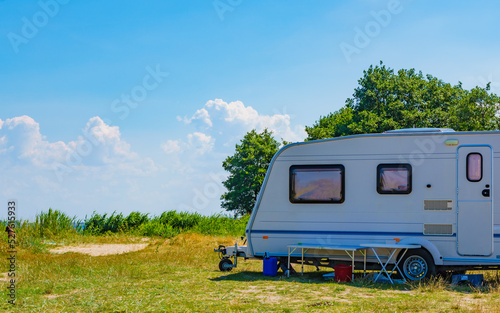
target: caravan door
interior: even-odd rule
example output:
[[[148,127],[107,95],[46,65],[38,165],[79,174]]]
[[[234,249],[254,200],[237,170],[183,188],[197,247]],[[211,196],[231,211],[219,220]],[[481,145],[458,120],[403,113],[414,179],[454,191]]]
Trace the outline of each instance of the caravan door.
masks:
[[[459,255],[490,256],[493,252],[493,235],[492,184],[492,150],[490,146],[462,146],[458,148],[457,159],[458,172],[457,193],[457,250]]]

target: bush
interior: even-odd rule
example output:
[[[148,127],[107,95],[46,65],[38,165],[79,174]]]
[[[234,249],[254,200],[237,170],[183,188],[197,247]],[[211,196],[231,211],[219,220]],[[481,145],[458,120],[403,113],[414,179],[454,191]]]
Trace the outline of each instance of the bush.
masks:
[[[169,211],[161,214],[159,221],[163,224],[167,224],[176,229],[183,230],[188,230],[194,228],[200,221],[203,217],[198,213],[194,213],[184,212],[178,213],[175,211]]]
[[[35,221],[31,222],[27,220],[18,220],[15,222],[16,246],[32,250],[36,252],[44,251],[46,248],[43,243],[46,239],[66,238],[79,235],[73,225],[80,222],[75,218],[71,218],[64,213],[50,208],[48,212],[42,212],[36,216]],[[0,224],[4,230],[8,223],[7,221],[0,221]],[[1,238],[4,238],[7,242],[7,233],[3,232]]]
[[[194,232],[209,235],[217,235],[244,236],[247,223],[249,219],[249,215],[236,219],[218,214],[204,216],[197,213],[169,211],[163,212],[160,216],[149,218],[147,213],[133,212],[126,217],[115,212],[110,215],[106,214],[102,215],[94,212],[90,218],[80,221],[70,217],[60,211],[49,209],[49,212],[43,212],[36,216],[35,222],[17,220],[16,232],[18,236],[18,244],[27,248],[43,247],[42,242],[46,239],[52,239],[71,236],[75,236],[79,234],[88,235],[106,235],[114,233],[126,233],[147,236],[159,236],[167,238],[174,236],[182,232]],[[6,221],[1,222],[6,225]]]
[[[131,212],[127,218],[126,217],[126,222],[129,229],[133,229],[149,221],[148,214],[144,214],[139,212]]]
[[[239,219],[235,219],[223,216],[216,214],[211,216],[204,216],[196,226],[194,229],[196,232],[207,235],[223,235],[244,236],[247,223],[250,215],[245,215]]]
[[[178,234],[179,232],[175,230],[170,225],[161,223],[159,219],[155,219],[140,225],[138,230],[138,234],[140,235],[147,236],[159,236],[165,238],[169,238],[174,236]]]
[[[38,237],[42,238],[49,237],[53,237],[65,233],[69,231],[74,231],[73,223],[77,218],[71,218],[64,213],[57,210],[52,210],[50,207],[48,213],[42,212],[36,216],[36,220],[34,224],[35,231],[38,233]],[[24,226],[28,228],[30,223],[25,223]]]
[[[88,219],[85,220],[84,233],[89,234],[98,234],[102,232],[103,232],[104,226],[106,222],[106,214],[102,215],[97,214],[99,213],[94,212],[92,216]]]

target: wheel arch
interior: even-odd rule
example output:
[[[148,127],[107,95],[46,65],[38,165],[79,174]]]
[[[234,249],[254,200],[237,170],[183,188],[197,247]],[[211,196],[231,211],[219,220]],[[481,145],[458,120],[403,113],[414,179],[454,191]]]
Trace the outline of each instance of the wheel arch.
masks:
[[[443,258],[436,246],[431,242],[428,240],[424,238],[416,237],[408,237],[408,238],[401,239],[400,244],[416,244],[421,245],[421,247],[429,252],[433,259],[435,265],[443,265]],[[411,249],[410,251],[409,249],[407,253],[411,253]],[[397,257],[400,258],[400,256]],[[401,251],[400,254],[401,256]]]

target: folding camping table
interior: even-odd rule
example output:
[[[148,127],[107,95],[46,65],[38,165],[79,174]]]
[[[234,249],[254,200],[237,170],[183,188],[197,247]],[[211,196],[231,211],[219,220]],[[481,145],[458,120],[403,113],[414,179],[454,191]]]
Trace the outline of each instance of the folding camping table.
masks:
[[[392,284],[395,282],[390,277],[396,269],[401,272],[399,268],[399,263],[409,249],[416,249],[421,248],[421,245],[413,244],[399,244],[395,243],[391,244],[385,244],[367,243],[365,244],[361,244],[360,246],[371,249],[378,261],[382,268],[376,277],[374,281],[377,281],[381,274],[386,273],[387,277]],[[386,268],[390,261],[394,255],[398,250],[403,250],[403,253],[399,259],[400,260],[396,260],[395,265],[391,272],[389,274]],[[389,249],[389,255],[385,263],[381,261],[379,253],[377,252],[377,248]],[[404,281],[406,281],[404,274],[400,276],[402,276]]]
[[[374,281],[377,281],[380,276],[385,272],[390,282],[394,285],[394,281],[390,277],[396,269],[400,271],[399,266],[400,261],[409,249],[414,249],[421,248],[421,245],[413,244],[402,244],[394,243],[388,244],[366,243],[359,245],[338,245],[302,244],[288,245],[288,256],[287,277],[289,277],[290,271],[290,263],[291,255],[295,250],[300,249],[301,251],[301,275],[303,275],[304,261],[304,253],[310,250],[320,250],[343,251],[351,258],[353,272],[352,276],[352,280],[354,280],[354,266],[355,268],[354,260],[356,251],[360,251],[364,258],[364,273],[366,273],[366,250],[371,249],[373,253],[382,267]],[[398,250],[404,250],[399,260],[395,260],[395,265],[390,274],[387,270],[390,261]],[[389,250],[389,255],[384,263],[381,259],[381,255],[376,248]],[[406,281],[403,274],[402,276],[404,281]],[[325,257],[329,257],[327,254]]]
[[[307,252],[309,250],[323,250],[340,251],[344,251],[351,259],[353,272],[352,276],[352,280],[354,280],[354,259],[356,251],[360,251],[364,257],[364,271],[366,271],[366,251],[368,247],[352,245],[337,245],[305,244],[296,244],[294,245],[288,245],[288,256],[287,277],[289,277],[290,271],[290,262],[291,254],[297,249],[301,249],[301,275],[303,275],[304,261],[304,252]]]

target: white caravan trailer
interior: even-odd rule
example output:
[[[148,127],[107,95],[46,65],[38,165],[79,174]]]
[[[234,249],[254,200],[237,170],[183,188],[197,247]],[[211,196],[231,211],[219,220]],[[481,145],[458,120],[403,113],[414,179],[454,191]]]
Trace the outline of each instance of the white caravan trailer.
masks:
[[[462,271],[470,269],[500,269],[500,202],[494,198],[500,186],[495,186],[495,179],[500,184],[500,132],[458,132],[448,129],[402,129],[379,134],[358,135],[290,144],[282,148],[272,159],[246,229],[247,246],[228,247],[219,267],[227,270],[232,265],[227,255],[262,258],[267,253],[284,261],[289,257],[288,246],[300,244],[327,246],[396,243],[421,245],[420,249],[408,250],[401,261],[400,268],[408,278],[414,280],[429,276],[441,271]],[[350,259],[338,251],[309,251],[304,255],[306,264],[318,266],[332,266]],[[380,267],[373,254],[368,254],[367,261],[372,268]],[[291,253],[292,263],[300,263],[300,253]],[[389,263],[393,263],[402,256],[397,254]],[[355,262],[363,261],[361,254]]]

